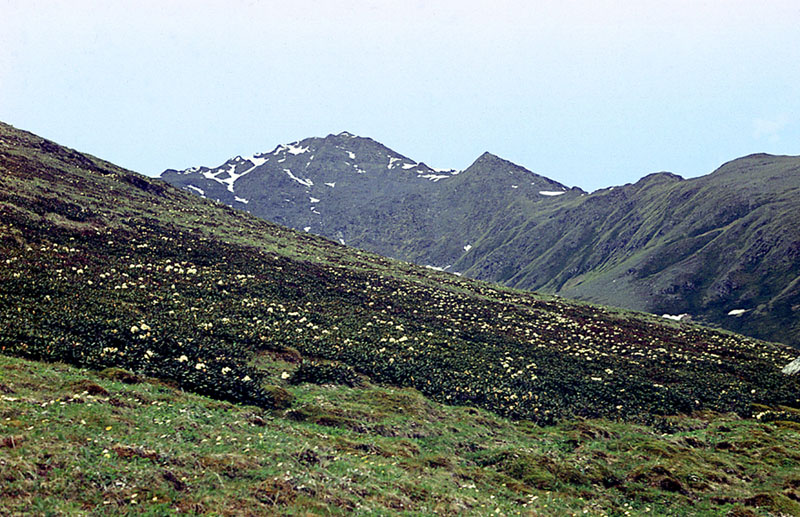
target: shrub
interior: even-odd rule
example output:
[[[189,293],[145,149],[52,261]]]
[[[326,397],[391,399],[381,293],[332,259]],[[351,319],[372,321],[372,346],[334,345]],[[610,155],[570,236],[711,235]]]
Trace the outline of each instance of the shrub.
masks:
[[[345,364],[334,362],[329,363],[316,361],[305,362],[294,371],[293,375],[289,378],[289,382],[296,385],[305,382],[317,384],[338,384],[352,387],[362,385],[363,381],[356,371],[351,367]]]

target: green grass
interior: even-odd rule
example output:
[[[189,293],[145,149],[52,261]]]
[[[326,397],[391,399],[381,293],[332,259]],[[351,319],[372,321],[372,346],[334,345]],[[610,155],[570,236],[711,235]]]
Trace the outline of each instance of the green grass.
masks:
[[[446,406],[430,401],[414,390],[366,385],[356,388],[326,384],[281,385],[296,397],[291,409],[269,411],[251,406],[234,405],[180,391],[155,379],[142,377],[134,384],[111,380],[95,371],[0,356],[0,476],[3,480],[0,514],[157,515],[182,513],[307,515],[372,514],[425,515],[725,515],[792,515],[800,510],[800,431],[790,424],[739,419],[735,416],[706,413],[680,417],[665,417],[650,427],[606,420],[574,420],[543,428],[504,419],[477,408]],[[262,359],[275,375],[269,382],[282,384],[280,373],[297,368],[293,363]]]

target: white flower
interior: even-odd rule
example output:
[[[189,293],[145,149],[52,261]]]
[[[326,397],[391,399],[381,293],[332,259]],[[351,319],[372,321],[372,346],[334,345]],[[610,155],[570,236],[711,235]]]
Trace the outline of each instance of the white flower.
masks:
[[[132,334],[133,333],[137,333],[140,329],[135,325],[133,325],[130,330]]]
[[[207,368],[205,367],[207,366],[203,363],[200,363],[200,362],[195,365],[195,369],[200,370]]]
[[[147,350],[144,355],[146,359],[150,359],[153,357],[154,353],[153,351],[149,350]]]
[[[291,376],[288,372],[284,371],[281,375],[281,378],[285,380],[286,379],[287,379]]]
[[[247,382],[251,381],[252,379],[247,375],[245,375],[242,379],[242,381]]]
[[[227,367],[223,367],[221,371],[222,374],[226,374],[233,370],[231,368],[226,366]]]
[[[140,329],[143,331],[146,331],[151,330],[151,327],[145,323],[141,323],[140,325]]]
[[[185,355],[181,355],[178,359],[177,357],[177,361],[182,362],[186,362],[188,361],[188,357]]]

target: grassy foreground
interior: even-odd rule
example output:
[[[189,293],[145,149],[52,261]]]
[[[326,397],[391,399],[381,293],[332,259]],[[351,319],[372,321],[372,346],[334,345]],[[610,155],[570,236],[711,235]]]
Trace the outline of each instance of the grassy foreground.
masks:
[[[440,405],[411,390],[363,384],[355,387],[330,384],[289,384],[297,365],[264,355],[260,364],[293,400],[290,408],[269,410],[223,402],[184,392],[155,379],[133,376],[120,370],[91,371],[60,364],[46,364],[0,355],[0,515],[151,515],[207,513],[225,515],[464,515],[800,515],[800,425],[790,422],[768,422],[710,413],[661,418],[651,427],[599,419],[566,421],[545,428],[508,420],[481,409]]]

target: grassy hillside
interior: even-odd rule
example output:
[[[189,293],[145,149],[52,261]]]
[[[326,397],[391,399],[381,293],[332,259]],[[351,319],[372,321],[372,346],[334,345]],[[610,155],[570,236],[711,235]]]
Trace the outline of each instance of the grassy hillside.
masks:
[[[262,364],[294,398],[290,409],[270,410],[226,403],[186,393],[162,381],[109,370],[99,372],[0,356],[0,515],[160,515],[181,513],[227,515],[667,515],[797,515],[800,510],[800,432],[796,423],[741,420],[734,416],[700,412],[690,417],[664,417],[651,427],[604,420],[575,420],[544,428],[507,420],[480,409],[439,405],[415,391],[367,384],[353,388],[342,385],[290,384],[279,373],[293,370],[295,364],[266,357]]]
[[[94,374],[9,360],[0,380],[8,405],[3,442],[8,450],[50,454],[33,440],[38,428],[29,421],[45,400],[52,411],[79,406],[64,399],[77,375],[86,377],[78,396],[118,392],[117,403],[98,404],[74,417],[42,417],[65,426],[42,428],[44,443],[82,443],[79,427],[106,410],[126,424],[116,438],[134,450],[92,449],[67,447],[57,465],[86,460],[87,468],[110,472],[103,458],[154,466],[173,446],[179,458],[161,478],[146,468],[142,476],[168,491],[165,504],[177,504],[182,478],[174,470],[202,475],[205,488],[229,486],[245,502],[230,513],[254,511],[253,481],[274,486],[278,459],[339,438],[351,442],[369,456],[414,458],[403,483],[392,485],[400,472],[372,459],[389,470],[349,476],[354,485],[324,493],[325,479],[263,489],[283,509],[327,504],[352,510],[371,505],[399,512],[405,509],[374,494],[402,493],[417,475],[433,484],[418,499],[396,496],[415,513],[432,513],[438,500],[447,502],[440,512],[484,511],[495,498],[505,514],[527,501],[552,505],[557,490],[569,495],[560,508],[608,513],[626,503],[685,512],[690,501],[706,509],[742,505],[792,508],[793,480],[782,480],[780,496],[767,485],[741,486],[740,480],[757,478],[739,460],[724,481],[693,489],[690,471],[703,465],[658,434],[716,428],[716,422],[733,422],[741,437],[754,428],[793,440],[800,403],[798,380],[779,373],[795,356],[794,349],[686,324],[517,291],[414,267],[276,226],[4,125],[0,125],[0,350],[6,355],[66,363],[94,369],[123,368],[106,376],[160,379],[131,389],[100,382]],[[221,457],[218,464],[189,448],[232,425],[251,413],[301,440],[284,442],[279,434],[260,446],[266,456]],[[85,501],[56,482],[74,467],[45,482],[16,464],[6,463],[19,490],[8,505],[80,505],[102,513],[101,496],[115,481],[100,473],[95,494]],[[618,442],[619,464],[610,461],[616,481],[603,482],[580,443]],[[669,449],[652,465],[652,454],[624,449],[632,433]],[[797,458],[775,449],[776,459],[753,459],[780,479]],[[156,435],[141,408],[155,401],[174,406],[152,420],[168,424]],[[200,510],[214,512],[225,499],[201,490],[188,499]],[[197,409],[181,411],[183,403],[221,408],[207,428]],[[247,406],[204,402],[175,388]],[[185,450],[173,440],[177,421],[187,433]],[[712,497],[724,483],[731,491],[724,501]],[[459,499],[461,481],[478,495]],[[235,436],[234,448],[255,437],[248,433]],[[397,451],[399,437],[410,440],[408,452]],[[559,442],[578,439],[568,455]],[[598,486],[614,490],[594,502]],[[763,490],[775,499],[749,501]],[[277,502],[269,491],[294,494]],[[713,453],[733,458],[727,444]],[[104,420],[89,433],[115,425]],[[52,381],[21,381],[40,374]],[[628,486],[641,487],[642,494],[630,495]],[[139,426],[142,444],[130,438]],[[716,443],[701,432],[700,442]],[[18,367],[29,373],[12,377]],[[558,424],[545,430],[534,424]]]

